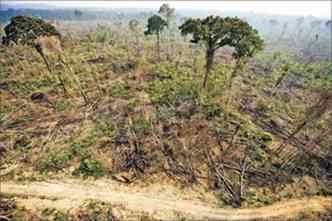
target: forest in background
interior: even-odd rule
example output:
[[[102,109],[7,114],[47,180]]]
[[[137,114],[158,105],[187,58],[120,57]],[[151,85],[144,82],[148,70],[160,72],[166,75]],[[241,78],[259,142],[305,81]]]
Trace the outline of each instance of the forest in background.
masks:
[[[188,17],[205,17],[211,14],[223,16],[238,17],[245,20],[262,34],[266,42],[266,50],[284,50],[296,55],[301,58],[312,60],[331,60],[331,27],[332,25],[331,20],[309,16],[291,16],[260,14],[248,12],[226,12],[206,10],[201,10],[179,9],[174,16],[175,21],[178,25]],[[137,19],[144,27],[148,19],[154,12],[150,9],[129,8],[107,9],[63,9],[59,8],[49,9],[45,3],[44,9],[25,9],[25,7],[34,7],[31,5],[22,5],[18,8],[3,4],[1,10],[0,23],[4,24],[8,23],[11,17],[17,15],[24,15],[40,17],[41,19],[64,21],[70,23],[79,22],[77,21],[87,22],[88,24],[84,25],[88,30],[95,29],[98,25],[113,24],[115,29],[125,29],[130,19]],[[179,32],[174,31],[174,35],[180,38]]]

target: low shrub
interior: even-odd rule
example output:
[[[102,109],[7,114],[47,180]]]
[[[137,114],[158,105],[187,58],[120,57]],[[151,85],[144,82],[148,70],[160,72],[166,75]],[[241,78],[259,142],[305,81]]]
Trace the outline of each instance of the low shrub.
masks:
[[[157,115],[157,119],[164,122],[168,122],[170,124],[175,123],[177,122],[176,115],[176,109],[172,106],[170,106],[162,105],[158,107]]]
[[[169,67],[157,68],[157,73],[154,74],[160,79],[155,80],[151,83],[149,88],[150,90],[151,98],[152,102],[158,105],[172,105],[177,106],[181,104],[186,101],[191,101],[196,102],[199,95],[199,82],[192,77],[186,70],[176,69],[171,66]]]
[[[109,137],[114,137],[116,132],[114,125],[113,125],[111,116],[105,114],[101,114],[95,121],[95,125],[94,130],[93,130],[91,135],[92,135],[97,138],[100,137],[106,136]]]
[[[64,149],[66,150],[55,151],[51,151],[51,152],[46,154],[38,163],[37,165],[37,169],[42,172],[55,171],[59,171],[69,166],[69,161],[73,159],[73,153],[69,150]]]
[[[210,120],[223,116],[224,111],[221,105],[215,101],[214,101],[211,99],[202,99],[200,103],[202,107],[204,113],[207,119]]]
[[[80,163],[80,164],[79,168],[74,171],[73,174],[73,175],[86,177],[92,176],[90,177],[95,177],[95,178],[104,176],[105,172],[105,170],[100,162],[96,160],[90,159],[82,159]]]
[[[118,84],[114,85],[111,89],[111,93],[112,97],[120,98],[125,99],[130,99],[131,97],[130,93],[129,88],[127,85],[123,84]]]
[[[149,121],[144,118],[144,116],[140,115],[139,118],[138,118],[134,121],[131,129],[134,131],[137,136],[141,137],[148,134],[151,130],[151,126]]]

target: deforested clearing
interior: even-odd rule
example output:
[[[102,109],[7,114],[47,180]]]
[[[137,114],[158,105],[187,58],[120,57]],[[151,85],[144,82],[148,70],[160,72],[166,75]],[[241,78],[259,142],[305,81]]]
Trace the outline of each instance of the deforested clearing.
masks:
[[[111,9],[75,8],[38,9],[4,8],[0,13],[2,43],[0,51],[0,220],[48,220],[61,221],[96,220],[100,221],[125,220],[332,220],[332,65],[331,20],[312,16],[273,15],[245,12],[212,11],[177,8],[175,3],[163,4],[158,9],[128,8]]]

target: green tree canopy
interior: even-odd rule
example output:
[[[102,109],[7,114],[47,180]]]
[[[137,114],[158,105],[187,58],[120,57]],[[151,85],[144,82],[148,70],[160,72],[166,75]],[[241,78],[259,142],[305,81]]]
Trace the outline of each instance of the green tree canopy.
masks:
[[[46,22],[41,19],[35,17],[23,16],[16,16],[11,18],[11,22],[4,29],[6,36],[2,39],[4,44],[7,44],[12,41],[12,42],[31,45],[34,45],[34,40],[40,36],[56,36],[60,38],[61,36],[54,26]]]
[[[203,42],[206,48],[206,73],[203,85],[206,86],[207,77],[212,67],[215,53],[216,50],[226,45],[234,48],[233,57],[238,60],[248,57],[252,57],[255,53],[263,48],[263,41],[256,30],[250,26],[247,22],[237,18],[226,17],[224,18],[217,16],[209,16],[204,19],[195,19],[191,18],[187,20],[179,27],[183,36],[184,35],[192,34],[191,42],[196,43]]]
[[[157,37],[157,46],[158,58],[160,61],[160,34],[164,29],[167,25],[167,22],[159,16],[157,15],[153,15],[148,19],[147,30],[143,33],[146,35],[151,35],[155,34]]]
[[[162,30],[167,26],[167,22],[159,16],[157,15],[153,15],[148,19],[147,30],[145,31],[145,35],[150,35],[154,34],[159,35]]]
[[[44,61],[47,66],[48,70],[51,72],[50,66],[48,61],[44,54],[43,47],[41,43],[36,41],[39,37],[50,36],[54,36],[61,40],[61,35],[54,26],[46,22],[41,19],[35,17],[23,16],[16,16],[11,18],[11,22],[4,28],[6,36],[2,37],[2,43],[7,46],[11,42],[18,44],[28,45],[34,48],[40,54]]]

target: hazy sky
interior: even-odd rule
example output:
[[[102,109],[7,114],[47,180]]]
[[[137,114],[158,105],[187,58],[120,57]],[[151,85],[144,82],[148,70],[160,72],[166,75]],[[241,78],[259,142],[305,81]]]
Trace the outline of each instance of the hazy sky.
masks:
[[[117,8],[121,7],[132,8],[153,8],[157,9],[163,3],[169,3],[172,7],[184,9],[186,8],[191,9],[207,9],[225,11],[251,11],[261,13],[267,13],[287,15],[312,15],[318,17],[331,18],[331,1],[222,1],[151,1],[18,1],[19,3],[50,4],[62,7],[87,7],[110,8]],[[2,1],[6,3],[10,2],[14,4],[14,1]]]

